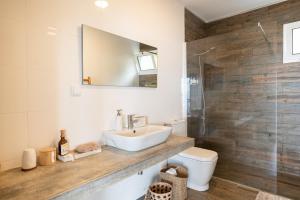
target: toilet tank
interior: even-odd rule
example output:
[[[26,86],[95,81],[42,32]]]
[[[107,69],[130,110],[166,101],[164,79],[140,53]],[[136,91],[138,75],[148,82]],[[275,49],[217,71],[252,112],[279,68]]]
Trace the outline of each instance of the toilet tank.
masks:
[[[172,127],[172,134],[178,135],[181,136],[187,136],[187,128],[186,121],[184,120],[172,120],[172,121],[164,123],[165,127],[166,126]]]

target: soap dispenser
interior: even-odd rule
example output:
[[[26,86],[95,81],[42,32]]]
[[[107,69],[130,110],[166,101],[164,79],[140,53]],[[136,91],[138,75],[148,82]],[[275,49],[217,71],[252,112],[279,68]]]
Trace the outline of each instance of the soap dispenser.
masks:
[[[117,131],[121,131],[123,128],[123,121],[122,110],[120,109],[118,110],[117,110],[116,125],[116,129]]]

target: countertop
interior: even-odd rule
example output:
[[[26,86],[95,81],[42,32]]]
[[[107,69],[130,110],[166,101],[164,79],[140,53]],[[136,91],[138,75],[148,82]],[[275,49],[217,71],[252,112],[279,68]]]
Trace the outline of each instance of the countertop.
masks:
[[[15,200],[24,199],[28,200],[49,199],[73,199],[87,192],[91,192],[98,191],[130,176],[134,174],[169,158],[190,147],[194,146],[194,139],[190,138],[171,135],[168,140],[164,143],[142,151],[136,152],[129,152],[116,149],[116,148],[105,146],[99,154],[77,160],[73,162],[64,163],[58,162],[53,166],[40,166],[36,169],[28,172],[22,172],[19,168],[0,173],[0,200]]]

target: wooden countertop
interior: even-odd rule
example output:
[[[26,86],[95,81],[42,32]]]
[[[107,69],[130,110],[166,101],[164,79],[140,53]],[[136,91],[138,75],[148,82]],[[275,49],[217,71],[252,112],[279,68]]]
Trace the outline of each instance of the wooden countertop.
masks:
[[[111,147],[103,147],[103,151],[99,154],[71,162],[66,163],[58,162],[53,166],[40,166],[36,169],[28,172],[22,172],[19,168],[0,173],[0,200],[17,200],[60,199],[75,199],[86,192],[91,192],[98,191],[102,189],[134,174],[169,158],[190,147],[194,146],[194,139],[171,135],[167,142],[139,152],[127,152]]]

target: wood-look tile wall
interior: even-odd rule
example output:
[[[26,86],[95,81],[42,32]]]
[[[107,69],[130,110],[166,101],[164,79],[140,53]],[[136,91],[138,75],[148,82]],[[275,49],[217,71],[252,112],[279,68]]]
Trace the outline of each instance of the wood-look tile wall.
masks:
[[[206,106],[206,133],[204,137],[200,137],[199,130],[199,123],[201,116],[201,111],[192,105],[189,120],[189,134],[200,138],[203,145],[219,152],[221,159],[284,173],[300,176],[300,63],[288,64],[282,64],[283,38],[283,24],[300,20],[300,0],[291,0],[286,2],[204,25],[207,38],[194,41],[188,43],[188,76],[199,78],[199,71],[198,60],[195,54],[215,46],[216,50],[202,57],[204,65]],[[259,20],[263,26],[271,43],[266,42],[257,26]]]
[[[204,29],[205,23],[195,15],[191,12],[189,10],[185,9],[185,41],[188,42],[192,41],[206,37],[206,34]]]
[[[155,87],[153,88],[157,87],[157,74],[150,74],[148,75],[139,75],[139,87]]]

